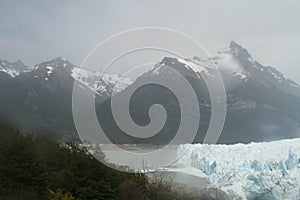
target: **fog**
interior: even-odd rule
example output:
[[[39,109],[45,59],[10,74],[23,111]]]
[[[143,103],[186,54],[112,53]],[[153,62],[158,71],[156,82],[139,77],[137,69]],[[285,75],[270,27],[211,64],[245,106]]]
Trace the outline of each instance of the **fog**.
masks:
[[[298,24],[300,5],[299,1],[243,1],[173,1],[169,0],[163,1],[118,1],[114,0],[100,1],[40,1],[13,1],[5,0],[0,2],[0,59],[6,59],[12,61],[22,59],[26,64],[31,65],[60,56],[64,57],[79,65],[93,47],[111,35],[132,28],[149,26],[164,27],[174,29],[186,33],[204,45],[207,50],[213,54],[218,50],[229,45],[230,40],[234,40],[249,50],[253,57],[265,65],[272,65],[300,84],[300,72],[298,54],[300,50],[300,28]]]

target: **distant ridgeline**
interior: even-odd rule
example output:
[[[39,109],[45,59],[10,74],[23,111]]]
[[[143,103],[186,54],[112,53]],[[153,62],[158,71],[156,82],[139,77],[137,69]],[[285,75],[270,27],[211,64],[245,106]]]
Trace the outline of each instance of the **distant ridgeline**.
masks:
[[[167,88],[154,84],[149,84],[139,88],[132,96],[129,107],[132,118],[138,125],[143,126],[149,124],[150,120],[148,113],[150,106],[154,104],[159,104],[163,105],[168,115],[166,123],[161,131],[156,135],[145,140],[138,139],[125,134],[117,125],[112,115],[110,98],[119,77],[118,75],[106,75],[101,77],[101,73],[93,72],[83,68],[78,68],[68,61],[60,57],[53,60],[42,63],[32,67],[25,67],[18,61],[18,65],[6,61],[0,62],[0,118],[12,124],[23,132],[40,132],[52,134],[60,138],[76,138],[76,131],[72,114],[72,92],[74,81],[78,79],[83,95],[87,91],[96,92],[96,106],[97,115],[102,118],[99,122],[109,139],[116,143],[146,143],[161,144],[168,143],[175,135],[179,126],[181,118],[180,107],[173,93]],[[299,137],[300,119],[300,89],[299,85],[286,77],[274,68],[269,66],[264,66],[254,60],[247,51],[235,42],[231,42],[229,47],[219,52],[210,59],[196,57],[188,59],[181,59],[165,57],[150,70],[137,78],[134,82],[126,81],[117,88],[117,97],[128,93],[128,90],[148,78],[154,76],[174,80],[174,77],[170,76],[167,66],[171,67],[185,76],[194,90],[197,96],[201,113],[198,132],[194,142],[202,142],[211,118],[211,100],[203,76],[213,79],[212,69],[215,65],[220,69],[226,89],[227,101],[227,113],[224,128],[218,143],[230,143],[274,140]]]

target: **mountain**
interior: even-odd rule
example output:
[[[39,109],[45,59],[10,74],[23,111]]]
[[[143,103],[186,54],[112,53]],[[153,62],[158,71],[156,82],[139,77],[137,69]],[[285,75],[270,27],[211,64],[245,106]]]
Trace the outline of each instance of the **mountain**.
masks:
[[[45,62],[39,64],[35,66],[29,71],[24,72],[5,80],[5,84],[0,84],[0,117],[1,119],[13,124],[19,129],[24,132],[37,132],[56,133],[59,135],[67,135],[76,133],[72,113],[72,92],[75,79],[80,83],[82,90],[92,90],[97,92],[97,98],[99,102],[103,101],[109,97],[115,84],[116,80],[118,80],[117,75],[106,75],[102,77],[100,72],[93,72],[86,69],[77,67],[64,58],[58,57],[58,58]],[[124,83],[117,89],[121,90],[129,83]]]
[[[256,141],[267,141],[288,138],[299,137],[300,119],[300,88],[298,84],[287,78],[281,73],[274,68],[262,65],[253,59],[246,49],[243,48],[235,42],[231,42],[229,47],[218,52],[217,55],[207,59],[199,57],[189,58],[184,59],[167,57],[158,62],[152,69],[141,76],[134,83],[118,94],[119,97],[125,96],[134,88],[144,81],[156,77],[168,79],[172,82],[178,78],[172,74],[169,67],[173,68],[181,74],[185,76],[193,88],[197,96],[200,109],[200,121],[197,135],[194,141],[195,143],[203,142],[204,137],[209,125],[211,114],[211,102],[209,92],[203,77],[213,82],[215,76],[214,72],[217,67],[223,77],[227,98],[227,109],[226,118],[223,130],[218,142],[221,143],[234,143],[241,142],[246,143]],[[165,125],[158,134],[146,139],[141,139],[127,135],[119,128],[114,120],[111,110],[111,103],[110,99],[96,107],[101,127],[110,139],[117,143],[136,143],[140,142],[153,143],[168,143],[175,135],[178,129],[181,119],[180,106],[173,93],[168,89],[163,86],[155,84],[148,84],[137,89],[130,100],[130,114],[135,123],[141,126],[147,126],[150,122],[148,112],[151,105],[160,104],[164,107],[168,115]],[[195,120],[192,117],[188,120]],[[183,143],[186,141],[177,141]]]
[[[300,96],[299,89],[299,85],[288,78],[280,72],[274,68],[270,66],[263,66],[258,62],[253,59],[246,49],[244,49],[236,43],[232,41],[230,44],[229,48],[223,50],[218,52],[219,56],[214,57],[212,58],[221,69],[226,70],[241,77],[241,79],[245,79],[245,81],[249,81],[254,83],[258,85],[269,87],[273,87],[281,91],[291,94]],[[236,67],[228,66],[231,62],[236,62]]]
[[[9,75],[10,77],[14,77],[18,75],[22,72],[29,70],[30,68],[24,64],[21,60],[19,60],[15,62],[11,62],[4,60],[0,60],[0,76],[4,76],[3,74]]]
[[[199,126],[194,142],[202,142],[208,129],[212,114],[210,94],[204,78],[214,84],[216,68],[220,71],[225,85],[227,100],[227,112],[224,127],[218,143],[227,143],[266,141],[299,137],[300,119],[300,86],[272,67],[263,65],[253,59],[248,51],[235,42],[231,42],[228,48],[221,50],[214,56],[210,58],[195,57],[191,58],[179,58],[165,57],[148,71],[139,77],[133,82],[128,79],[122,80],[121,84],[116,84],[121,79],[119,75],[104,74],[75,66],[69,61],[60,57],[29,67],[25,65],[20,61],[13,63],[1,60],[0,77],[0,119],[11,123],[24,132],[49,132],[56,133],[60,136],[76,134],[72,113],[72,93],[75,79],[79,85],[80,89],[84,95],[91,91],[96,94],[96,110],[101,127],[110,139],[117,143],[147,143],[164,144],[169,142],[176,134],[182,119],[179,102],[175,95],[166,87],[156,84],[147,84],[140,87],[144,81],[156,78],[171,81],[178,81],[178,76],[171,71],[175,70],[185,77],[195,92],[200,109]],[[137,125],[144,126],[150,124],[149,110],[152,105],[159,104],[164,107],[167,115],[166,121],[159,133],[146,139],[141,139],[125,134],[116,123],[113,117],[111,109],[111,95],[116,85],[116,97],[123,97],[128,95],[131,91],[135,90],[129,102],[130,116]],[[186,107],[190,110],[186,119],[188,123],[196,120],[193,108]],[[184,101],[189,100],[190,96],[185,94],[185,91],[179,91]],[[154,119],[159,122],[164,122],[163,116],[160,115]],[[123,118],[123,124],[127,123],[127,119]],[[179,144],[187,141],[178,141]],[[179,84],[178,89],[182,88]]]

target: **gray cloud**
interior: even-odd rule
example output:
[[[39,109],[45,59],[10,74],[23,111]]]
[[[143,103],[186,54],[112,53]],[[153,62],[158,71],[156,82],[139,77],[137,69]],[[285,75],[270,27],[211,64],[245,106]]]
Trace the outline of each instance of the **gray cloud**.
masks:
[[[298,0],[290,1],[225,1],[142,1],[135,0],[119,1],[115,0],[99,1],[70,1],[66,0],[60,1],[16,1],[2,0],[0,8],[0,58],[13,61],[20,58],[30,65],[59,56],[64,57],[79,65],[92,47],[109,36],[123,30],[145,26],[155,26],[166,27],[178,30],[190,35],[199,41],[212,53],[227,46],[230,40],[234,40],[249,50],[254,58],[264,64],[274,66],[291,78],[300,83],[300,61],[297,56],[300,49],[300,27],[297,22],[300,17],[300,4]]]

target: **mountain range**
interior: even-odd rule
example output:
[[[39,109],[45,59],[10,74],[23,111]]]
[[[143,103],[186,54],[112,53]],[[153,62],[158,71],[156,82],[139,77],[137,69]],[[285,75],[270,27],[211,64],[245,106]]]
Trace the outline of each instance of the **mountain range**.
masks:
[[[96,92],[97,101],[95,106],[97,113],[101,118],[99,122],[104,131],[110,139],[117,143],[166,143],[172,139],[180,124],[180,107],[174,95],[168,88],[155,84],[149,84],[139,88],[131,98],[129,107],[132,118],[138,125],[146,126],[150,122],[148,111],[151,105],[156,104],[163,105],[168,115],[163,129],[156,135],[145,140],[126,135],[117,125],[112,115],[111,108],[111,96],[114,88],[120,77],[119,75],[107,75],[101,76],[101,73],[78,67],[60,57],[28,68],[20,61],[12,63],[0,60],[0,119],[12,124],[23,132],[31,132],[36,133],[41,132],[54,134],[59,137],[76,137],[76,129],[73,121],[72,110],[72,92],[75,79],[79,82],[82,90],[90,90]],[[143,80],[154,76],[173,80],[166,66],[171,67],[186,77],[196,94],[201,112],[198,132],[194,142],[202,142],[208,127],[211,115],[211,102],[209,92],[203,77],[213,78],[214,67],[218,68],[222,76],[226,90],[227,102],[227,113],[224,128],[218,142],[225,143],[264,141],[299,137],[300,119],[300,86],[296,83],[271,66],[264,66],[252,58],[248,51],[235,42],[231,42],[229,47],[220,51],[214,56],[210,58],[193,57],[184,59],[180,58],[165,57],[145,73],[134,81],[126,80],[116,88],[119,96],[126,94]]]

